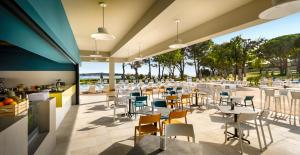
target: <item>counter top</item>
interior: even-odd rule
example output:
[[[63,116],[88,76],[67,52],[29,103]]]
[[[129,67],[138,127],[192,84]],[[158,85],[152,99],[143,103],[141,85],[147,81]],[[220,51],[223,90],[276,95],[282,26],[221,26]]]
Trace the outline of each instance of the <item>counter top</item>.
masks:
[[[22,113],[17,116],[9,117],[10,116],[4,117],[0,117],[0,132],[1,132],[10,126],[17,122],[23,118],[27,116],[27,111],[26,111]]]
[[[57,91],[49,91],[49,93],[61,93],[67,90],[73,86],[74,85],[64,85],[66,86],[61,86],[61,89],[63,90]]]

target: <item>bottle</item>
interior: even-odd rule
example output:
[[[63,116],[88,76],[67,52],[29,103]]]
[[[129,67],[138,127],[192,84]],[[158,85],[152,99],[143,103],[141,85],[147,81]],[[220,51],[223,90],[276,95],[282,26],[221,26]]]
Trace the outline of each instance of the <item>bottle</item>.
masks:
[[[162,150],[166,150],[166,145],[167,139],[165,135],[161,136],[160,137],[160,149]]]

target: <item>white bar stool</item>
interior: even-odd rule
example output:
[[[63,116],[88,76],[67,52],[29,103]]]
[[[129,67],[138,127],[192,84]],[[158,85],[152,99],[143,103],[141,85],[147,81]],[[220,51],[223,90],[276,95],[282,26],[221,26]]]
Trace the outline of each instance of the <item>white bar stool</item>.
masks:
[[[283,102],[282,101],[283,105],[283,112],[285,116],[286,113],[286,100],[287,102],[288,107],[289,105],[289,99],[288,92],[290,92],[286,89],[281,89],[280,91],[279,89],[279,94],[281,99]],[[281,109],[281,105],[280,103],[280,107]]]
[[[273,89],[265,89],[265,98],[264,109],[269,109],[268,110],[270,109],[271,102],[271,98],[273,98],[273,102],[275,106],[275,116],[277,116],[278,111],[277,104],[281,105],[280,104],[280,95],[275,95],[275,90]],[[266,108],[266,104],[268,104],[267,107],[268,108]]]
[[[292,110],[293,108],[294,110],[294,124],[296,124],[296,115],[297,103],[297,99],[299,102],[300,98],[300,93],[299,91],[295,92],[297,91],[293,92],[291,92],[292,99],[291,99],[290,114],[290,120],[291,122]],[[299,105],[298,110],[298,114],[300,111],[300,104],[298,101],[298,107]],[[300,124],[300,120],[299,118],[299,122]]]

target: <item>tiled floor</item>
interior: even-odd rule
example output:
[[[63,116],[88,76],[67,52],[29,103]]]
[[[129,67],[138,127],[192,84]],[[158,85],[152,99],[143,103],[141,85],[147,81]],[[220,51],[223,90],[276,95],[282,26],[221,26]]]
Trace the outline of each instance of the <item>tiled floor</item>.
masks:
[[[105,95],[81,95],[81,105],[77,106],[72,106],[70,110],[57,131],[57,144],[53,154],[58,155],[72,154],[73,155],[98,155],[122,155],[127,153],[132,148],[133,144],[134,127],[137,123],[138,120],[131,120],[124,118],[120,118],[120,123],[116,124],[112,123],[113,110],[106,109]],[[239,154],[239,142],[232,140],[224,144],[224,128],[223,117],[215,112],[217,111],[212,109],[210,110],[196,110],[188,114],[188,122],[194,125],[195,134],[197,143],[205,143],[214,147],[216,150],[225,154]],[[245,143],[244,148],[245,154],[284,155],[300,154],[300,128],[298,120],[296,125],[290,125],[288,119],[275,119],[271,116],[269,119],[271,126],[274,142],[270,144],[267,149],[260,153],[255,130],[250,132],[250,136],[246,138],[252,141],[250,145]],[[257,108],[259,103],[259,91],[255,88],[247,88],[237,93],[238,96],[253,95],[255,96],[255,101]],[[267,140],[268,144],[270,141],[268,134],[266,134]],[[124,109],[118,109],[118,113],[122,113]],[[180,140],[182,137],[178,137]]]

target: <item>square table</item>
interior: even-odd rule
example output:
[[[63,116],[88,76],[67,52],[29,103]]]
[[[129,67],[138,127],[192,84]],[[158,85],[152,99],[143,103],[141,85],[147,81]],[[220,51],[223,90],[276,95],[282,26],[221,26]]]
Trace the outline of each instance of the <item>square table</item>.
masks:
[[[234,110],[231,110],[231,106],[217,106],[220,111],[225,114],[233,114],[234,116],[234,122],[237,122],[237,118],[239,114],[244,113],[257,113],[253,111],[254,110],[247,107],[237,106],[234,107]],[[227,133],[233,136],[229,137],[228,138],[228,139],[233,138],[239,138],[238,131],[238,130],[236,127],[234,130],[234,133],[227,132],[226,135]],[[242,138],[242,140],[247,141],[250,145],[250,141],[246,139]]]

